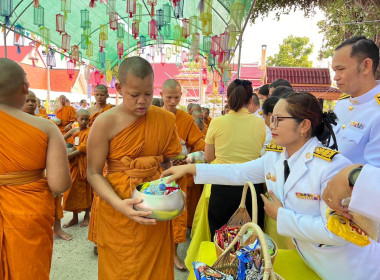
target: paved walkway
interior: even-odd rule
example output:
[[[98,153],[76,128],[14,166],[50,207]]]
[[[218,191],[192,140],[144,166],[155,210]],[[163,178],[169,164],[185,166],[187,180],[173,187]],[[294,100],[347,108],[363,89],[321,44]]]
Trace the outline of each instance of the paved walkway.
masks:
[[[51,280],[97,280],[97,257],[93,252],[93,244],[87,240],[88,227],[82,228],[78,224],[65,230],[69,233],[73,235],[73,240],[69,241],[65,241],[57,238],[54,241],[54,246],[51,273],[50,276]],[[175,269],[175,280],[186,280],[188,276],[188,272],[182,272]],[[182,259],[184,259],[189,242],[189,239],[188,242],[179,246],[179,254]],[[71,219],[72,215],[70,212],[65,212],[62,221],[62,225],[66,223]],[[82,221],[84,213],[79,215],[79,221]]]

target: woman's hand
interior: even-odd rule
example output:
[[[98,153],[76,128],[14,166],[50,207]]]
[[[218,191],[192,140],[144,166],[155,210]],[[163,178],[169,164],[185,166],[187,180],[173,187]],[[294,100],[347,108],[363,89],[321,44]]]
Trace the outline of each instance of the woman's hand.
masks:
[[[264,203],[264,209],[267,215],[272,218],[272,219],[277,220],[277,216],[279,208],[283,207],[283,206],[280,200],[274,195],[273,191],[269,191],[269,194],[272,200],[271,202],[269,199],[268,199],[262,194],[261,193],[261,197]]]
[[[175,180],[179,179],[185,175],[188,174],[196,175],[196,166],[193,164],[188,164],[186,165],[174,166],[166,170],[161,174],[161,178],[163,177],[172,176],[165,182],[168,183],[168,184]]]
[[[128,199],[121,200],[115,205],[115,209],[120,212],[126,216],[130,219],[138,223],[145,225],[155,225],[157,220],[148,218],[145,217],[153,213],[150,211],[138,211],[133,208],[133,205],[138,204],[142,202],[142,199],[133,199],[132,198]]]

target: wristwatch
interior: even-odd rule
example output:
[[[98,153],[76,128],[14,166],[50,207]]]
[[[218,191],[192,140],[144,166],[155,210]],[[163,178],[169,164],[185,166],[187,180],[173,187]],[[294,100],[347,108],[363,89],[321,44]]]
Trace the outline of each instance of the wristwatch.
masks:
[[[353,188],[356,181],[363,167],[364,166],[359,166],[351,170],[348,176],[349,185],[352,189]]]

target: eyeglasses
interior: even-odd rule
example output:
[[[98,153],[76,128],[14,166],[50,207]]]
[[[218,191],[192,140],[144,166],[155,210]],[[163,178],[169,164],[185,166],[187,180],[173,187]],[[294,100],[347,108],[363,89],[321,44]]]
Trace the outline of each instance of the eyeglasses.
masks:
[[[290,117],[280,117],[277,115],[273,115],[270,117],[270,121],[271,125],[273,125],[274,128],[277,128],[278,127],[278,123],[280,119],[297,119],[299,118],[288,116]]]

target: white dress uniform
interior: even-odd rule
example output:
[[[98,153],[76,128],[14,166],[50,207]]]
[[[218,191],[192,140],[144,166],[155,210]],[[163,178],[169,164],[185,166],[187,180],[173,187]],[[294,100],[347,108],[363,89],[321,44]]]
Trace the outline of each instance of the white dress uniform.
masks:
[[[196,184],[213,183],[218,184],[241,185],[248,181],[255,183],[265,182],[269,190],[273,191],[276,196],[282,203],[283,207],[279,209],[277,219],[277,230],[279,234],[292,237],[298,251],[308,265],[316,271],[323,279],[340,280],[380,279],[380,248],[377,243],[373,242],[368,246],[360,247],[345,241],[327,230],[326,203],[321,199],[321,195],[329,180],[344,167],[350,165],[350,161],[333,150],[321,147],[317,138],[313,137],[299,150],[289,158],[287,152],[282,150],[280,146],[269,145],[264,156],[256,160],[241,164],[232,164],[214,165],[196,164],[197,175],[193,177]],[[287,158],[290,169],[290,175],[284,184],[284,167],[283,163]]]
[[[350,159],[353,163],[370,164],[376,167],[380,167],[380,83],[377,86],[368,92],[361,96],[353,98],[346,94],[342,95],[336,105],[334,111],[338,118],[337,126],[335,126],[334,130],[337,140],[338,148],[342,155]]]
[[[370,165],[365,165],[360,173],[358,178],[355,183],[352,194],[351,199],[349,206],[349,210],[355,212],[372,219],[380,222],[380,209],[379,205],[380,199],[380,190],[379,186],[380,178],[380,168],[377,168]]]
[[[267,126],[265,126],[266,128],[266,140],[265,138],[264,146],[269,145],[271,143],[272,137],[271,129]],[[264,120],[262,108],[260,107],[254,114],[255,116],[259,117]]]

